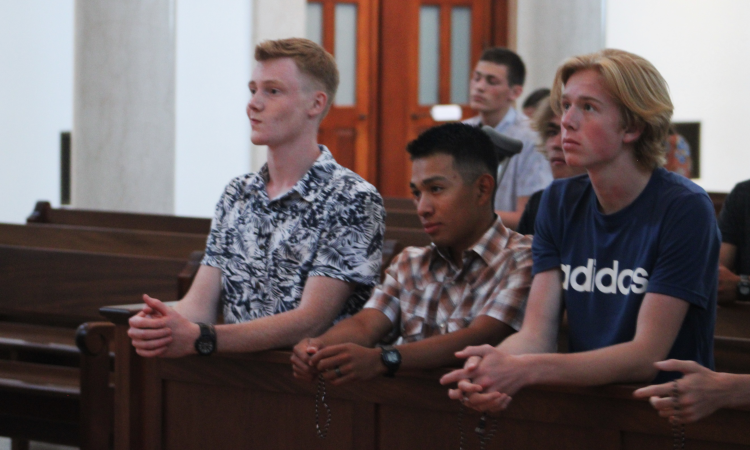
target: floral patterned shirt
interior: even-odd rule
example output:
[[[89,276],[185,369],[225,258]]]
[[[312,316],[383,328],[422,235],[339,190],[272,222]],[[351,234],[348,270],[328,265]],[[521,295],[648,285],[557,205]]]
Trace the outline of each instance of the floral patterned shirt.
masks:
[[[266,188],[269,177],[267,164],[259,172],[237,177],[229,183],[217,205],[202,264],[218,268],[223,272],[221,297],[225,323],[240,323],[292,310],[299,305],[305,284],[309,277],[321,276],[357,283],[354,293],[348,300],[337,320],[350,316],[360,310],[379,279],[385,214],[382,199],[376,189],[353,172],[337,164],[327,147],[320,146],[321,154],[309,170],[290,191],[275,199],[269,199]]]

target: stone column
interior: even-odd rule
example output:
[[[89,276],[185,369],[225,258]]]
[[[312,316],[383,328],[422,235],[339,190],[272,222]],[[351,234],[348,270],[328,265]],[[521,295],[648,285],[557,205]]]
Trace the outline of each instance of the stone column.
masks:
[[[580,54],[590,53],[604,48],[605,43],[604,14],[605,0],[567,0],[563,2],[558,0],[524,0],[517,2],[517,38],[516,43],[517,51],[526,64],[527,72],[523,98],[535,89],[542,87],[551,87],[557,67],[568,57]]]
[[[72,205],[79,208],[170,214],[174,211],[175,159],[175,0],[76,0],[75,10],[74,112],[72,142]]]
[[[253,0],[252,19],[252,49],[253,53],[256,45],[264,40],[294,37],[305,37],[306,11],[306,0]],[[251,144],[251,171],[257,171],[266,161],[267,146],[256,146]]]

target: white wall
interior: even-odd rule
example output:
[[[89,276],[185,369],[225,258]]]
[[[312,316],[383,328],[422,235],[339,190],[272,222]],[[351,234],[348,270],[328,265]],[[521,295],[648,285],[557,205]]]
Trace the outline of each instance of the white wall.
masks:
[[[223,0],[219,2],[207,2],[203,0],[176,0],[176,167],[175,211],[177,215],[212,217],[215,205],[225,186],[233,177],[250,171],[250,130],[245,108],[248,98],[248,84],[252,59],[251,32],[251,2],[247,0]]]
[[[526,97],[536,89],[545,87],[550,89],[558,66],[566,59],[572,55],[595,52],[604,47],[603,12],[605,0],[523,0],[518,2],[517,15],[517,52],[525,62],[527,73],[522,99],[517,103],[522,104]]]
[[[750,2],[742,0],[608,0],[606,15],[606,47],[618,48],[639,54],[653,63],[669,83],[672,98],[675,108],[674,121],[701,121],[701,179],[697,182],[708,191],[729,191],[737,182],[750,178],[750,152],[747,137],[744,133],[750,113],[750,29]]]
[[[44,198],[59,206],[60,190],[60,132],[72,130],[74,0],[0,0],[0,222],[22,223],[31,212],[36,201]]]

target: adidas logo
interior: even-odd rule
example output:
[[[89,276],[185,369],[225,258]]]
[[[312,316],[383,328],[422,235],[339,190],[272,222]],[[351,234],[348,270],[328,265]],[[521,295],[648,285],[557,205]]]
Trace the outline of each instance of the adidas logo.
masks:
[[[630,293],[641,294],[647,290],[649,273],[642,268],[619,270],[619,261],[614,260],[611,268],[596,269],[596,260],[589,258],[586,266],[579,266],[572,269],[570,265],[561,264],[561,269],[564,273],[563,290],[572,289],[579,292],[591,292],[595,289],[600,292],[608,294],[619,294],[626,295]]]

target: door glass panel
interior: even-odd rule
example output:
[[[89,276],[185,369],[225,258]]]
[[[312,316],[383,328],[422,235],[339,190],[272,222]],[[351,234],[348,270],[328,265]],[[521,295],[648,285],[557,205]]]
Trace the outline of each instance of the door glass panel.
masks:
[[[356,104],[356,87],[357,35],[357,4],[335,4],[335,35],[334,54],[339,71],[340,81],[334,104],[341,106],[351,106]]]
[[[306,38],[322,46],[322,19],[323,9],[321,3],[307,3],[306,10]]]
[[[453,7],[451,11],[451,103],[460,104],[468,104],[470,67],[471,43],[471,7]]]
[[[429,105],[438,103],[439,87],[440,27],[440,6],[420,6],[419,35],[419,78],[418,99],[420,105]]]

